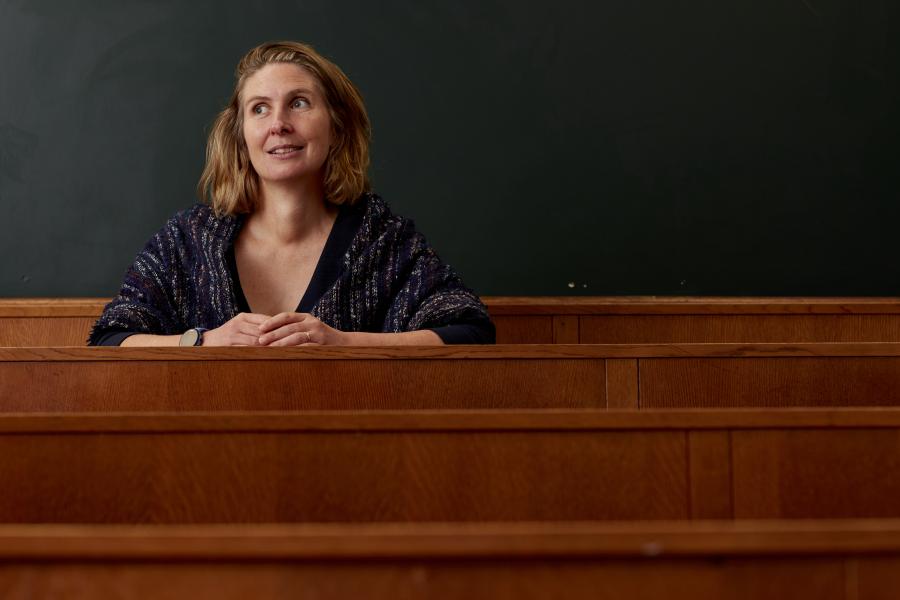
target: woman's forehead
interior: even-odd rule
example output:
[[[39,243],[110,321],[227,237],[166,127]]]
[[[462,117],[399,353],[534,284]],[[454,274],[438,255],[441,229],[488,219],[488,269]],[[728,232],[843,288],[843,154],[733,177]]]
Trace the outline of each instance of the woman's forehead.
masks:
[[[311,91],[320,91],[321,87],[316,77],[306,69],[298,65],[290,63],[275,63],[264,66],[246,80],[242,91],[242,97],[262,96],[269,97],[277,96],[288,90],[303,89]]]

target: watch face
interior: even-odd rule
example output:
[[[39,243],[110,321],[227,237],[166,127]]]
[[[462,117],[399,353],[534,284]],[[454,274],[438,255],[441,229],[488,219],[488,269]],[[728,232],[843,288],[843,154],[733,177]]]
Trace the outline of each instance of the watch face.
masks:
[[[180,339],[179,346],[195,346],[200,336],[200,332],[196,329],[190,329],[183,333]]]

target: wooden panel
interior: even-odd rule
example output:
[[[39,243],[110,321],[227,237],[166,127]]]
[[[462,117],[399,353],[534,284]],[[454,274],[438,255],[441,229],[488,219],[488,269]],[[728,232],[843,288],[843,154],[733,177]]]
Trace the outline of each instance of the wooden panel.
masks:
[[[607,407],[611,409],[636,409],[640,407],[639,396],[639,375],[637,359],[607,359],[606,364],[607,398]]]
[[[755,315],[778,314],[900,314],[900,297],[781,297],[647,296],[537,296],[489,297],[482,298],[493,315],[677,315],[731,315],[748,314]]]
[[[773,342],[792,343],[829,342],[900,341],[900,315],[832,315],[828,314],[814,315],[791,314],[787,315],[622,315],[581,317],[581,343],[760,343]]]
[[[641,408],[714,407],[900,406],[900,359],[892,357],[868,358],[823,357],[817,358],[745,358],[735,359],[727,358],[641,359],[639,363]]]
[[[416,359],[316,360],[297,353],[295,360],[99,360],[18,361],[0,362],[0,412],[216,410],[240,410],[454,408],[573,408],[606,407],[605,361],[556,359],[538,360]],[[129,349],[114,349],[105,352],[121,352]],[[250,356],[239,352],[231,357]],[[171,352],[160,356],[177,357]]]
[[[734,515],[738,518],[824,518],[900,516],[900,430],[868,428],[834,430],[816,429],[741,431],[732,433],[734,492]]]
[[[726,431],[689,431],[688,436],[688,476],[690,491],[691,518],[696,519],[727,519],[734,517],[732,504],[731,447],[730,433]]]
[[[116,347],[0,348],[0,362],[130,360],[172,359],[185,361],[198,360],[293,360],[299,358],[322,360],[389,359],[443,359],[447,358],[526,359],[681,358],[796,357],[900,357],[900,343],[823,343],[785,344],[767,343],[763,344],[618,344],[612,345],[568,344],[447,345],[425,346],[306,346],[285,348],[265,347],[202,347],[192,348],[160,347],[152,348]]]
[[[553,343],[554,339],[553,330],[553,316],[497,316],[491,315],[496,328],[496,343],[501,344],[542,344]]]
[[[528,411],[260,414],[0,416],[0,481],[9,482],[0,496],[0,522],[169,523],[238,522],[680,519],[725,514],[730,504],[735,518],[795,518],[900,517],[900,409],[865,410],[621,412],[591,411]],[[731,456],[724,451],[724,434],[731,437]],[[730,460],[733,485],[726,485]]]
[[[866,560],[857,561],[856,572],[858,583],[858,598],[862,600],[895,600],[900,589],[900,559],[893,557],[873,557]]]
[[[0,346],[22,347],[37,346],[85,346],[87,342],[87,337],[94,322],[95,317],[39,317],[9,317],[0,319]]]
[[[114,597],[120,598],[317,599],[367,598],[388,600],[417,598],[430,599],[514,598],[519,599],[567,598],[599,600],[627,598],[637,600],[716,598],[751,600],[770,597],[821,600],[844,599],[843,563],[839,559],[777,560],[763,559],[638,561],[570,559],[503,561],[444,560],[427,562],[422,560],[319,563],[307,562],[210,564],[202,562],[168,564],[113,561],[109,564],[35,563],[14,563],[0,567],[0,593],[9,598],[63,597],[74,600]]]
[[[694,524],[462,524],[373,525],[200,527],[82,527],[64,526],[0,527],[0,592],[5,597],[63,596],[67,598],[124,597],[180,597],[255,598],[399,598],[546,598],[742,598],[777,597],[806,598],[881,598],[884,584],[895,581],[900,551],[896,521],[838,523],[807,521],[757,524],[698,523]],[[859,563],[858,582],[847,565]]]
[[[96,319],[100,316],[105,305],[109,302],[110,298],[0,298],[0,318],[13,317],[48,317],[52,318],[67,317],[76,317]]]
[[[558,344],[575,344],[579,343],[579,316],[553,316],[553,343]]]
[[[187,349],[75,348],[0,349],[0,412],[61,411],[234,410],[473,408],[667,408],[687,407],[900,406],[900,344],[689,345],[529,345],[389,348],[191,348]]]
[[[347,423],[336,430],[308,430],[302,424],[316,421],[312,416],[284,415],[267,420],[253,417],[188,417],[124,416],[90,420],[86,417],[0,418],[3,425],[14,429],[0,435],[0,481],[8,482],[0,499],[0,522],[158,523],[348,521],[581,520],[610,519],[687,519],[685,434],[678,431],[557,430],[539,414],[527,415],[527,429],[497,430],[476,414],[464,430],[447,429],[445,414],[329,417],[334,423]],[[367,422],[384,422],[379,430],[359,430]],[[84,423],[84,428],[60,432],[67,423]]]

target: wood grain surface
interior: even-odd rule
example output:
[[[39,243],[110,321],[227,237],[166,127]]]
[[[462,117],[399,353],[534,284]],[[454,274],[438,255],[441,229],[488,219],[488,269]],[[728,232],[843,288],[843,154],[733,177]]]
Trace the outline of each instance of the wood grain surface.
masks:
[[[245,523],[288,522],[673,520],[695,517],[780,518],[900,517],[900,410],[894,409],[830,410],[623,412],[595,411],[380,412],[376,413],[0,416],[0,480],[9,482],[0,498],[0,523]]]
[[[656,518],[673,519],[686,518],[683,433],[662,431],[644,433],[536,430],[406,430],[398,424],[387,431],[247,431],[243,425],[240,431],[118,431],[111,427],[101,432],[13,434],[0,436],[0,479],[11,484],[0,498],[0,522],[156,523],[396,521],[575,520]]]
[[[603,359],[528,359],[432,358],[411,353],[386,360],[380,351],[369,355],[342,352],[326,354],[322,352],[255,352],[251,349],[202,352],[202,360],[194,360],[196,353],[173,350],[161,353],[144,350],[133,353],[128,348],[102,349],[74,348],[39,360],[40,351],[29,360],[0,360],[0,412],[66,411],[253,410],[288,410],[442,408],[602,408],[606,406],[606,373]]]
[[[591,297],[484,297],[497,329],[497,342],[505,344],[593,343],[732,343],[879,342],[900,341],[900,298],[841,298]],[[20,299],[0,299],[0,346],[84,346],[89,331],[108,299],[98,298],[24,298]]]
[[[203,347],[189,348],[167,347],[144,348],[128,347],[50,347],[0,348],[0,363],[39,361],[127,361],[160,359],[183,361],[212,360],[344,360],[367,359],[375,360],[404,359],[482,359],[491,360],[514,359],[576,359],[583,360],[613,358],[629,359],[640,358],[827,357],[900,357],[900,343],[857,342],[853,343],[814,343],[792,344],[767,343],[749,344],[690,343],[680,344],[538,344],[477,345],[377,347],[348,346],[318,346],[282,348],[236,347]]]
[[[582,343],[756,343],[865,342],[869,341],[892,342],[900,341],[900,314],[820,314],[789,314],[706,314],[676,315],[670,314],[581,316],[580,321],[580,336],[578,341]]]
[[[44,412],[207,410],[286,410],[480,408],[662,408],[900,406],[900,344],[891,343],[811,344],[518,345],[388,348],[0,348],[0,412]]]
[[[640,360],[640,407],[645,408],[767,407],[840,406],[900,406],[900,358],[890,357],[851,358],[847,357],[823,357],[811,358],[798,356],[773,358],[647,359]]]
[[[491,317],[496,329],[496,342],[500,344],[548,344],[555,342],[554,315],[539,316],[525,315],[501,315]],[[575,339],[573,343],[578,343],[579,339]]]
[[[819,556],[835,555],[886,556],[900,554],[900,519],[797,519],[749,520],[528,522],[316,523],[295,524],[131,525],[0,525],[0,560],[79,558],[85,560],[180,559],[239,560],[245,559],[350,560],[369,558],[491,558],[592,557],[660,559],[678,557]]]
[[[868,599],[885,598],[885,586],[896,582],[900,551],[896,521],[830,523],[809,520],[803,523],[575,524],[372,525],[201,527],[0,527],[0,589],[6,597],[40,597],[93,598],[97,597],[336,598],[547,598],[753,598],[766,597]]]

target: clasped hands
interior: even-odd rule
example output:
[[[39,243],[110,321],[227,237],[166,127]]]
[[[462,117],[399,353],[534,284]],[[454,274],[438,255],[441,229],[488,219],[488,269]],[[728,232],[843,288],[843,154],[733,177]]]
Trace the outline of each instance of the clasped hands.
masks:
[[[349,345],[348,335],[327,325],[313,315],[306,313],[285,312],[273,316],[251,313],[240,313],[220,327],[204,332],[202,346],[291,346],[314,345]]]

